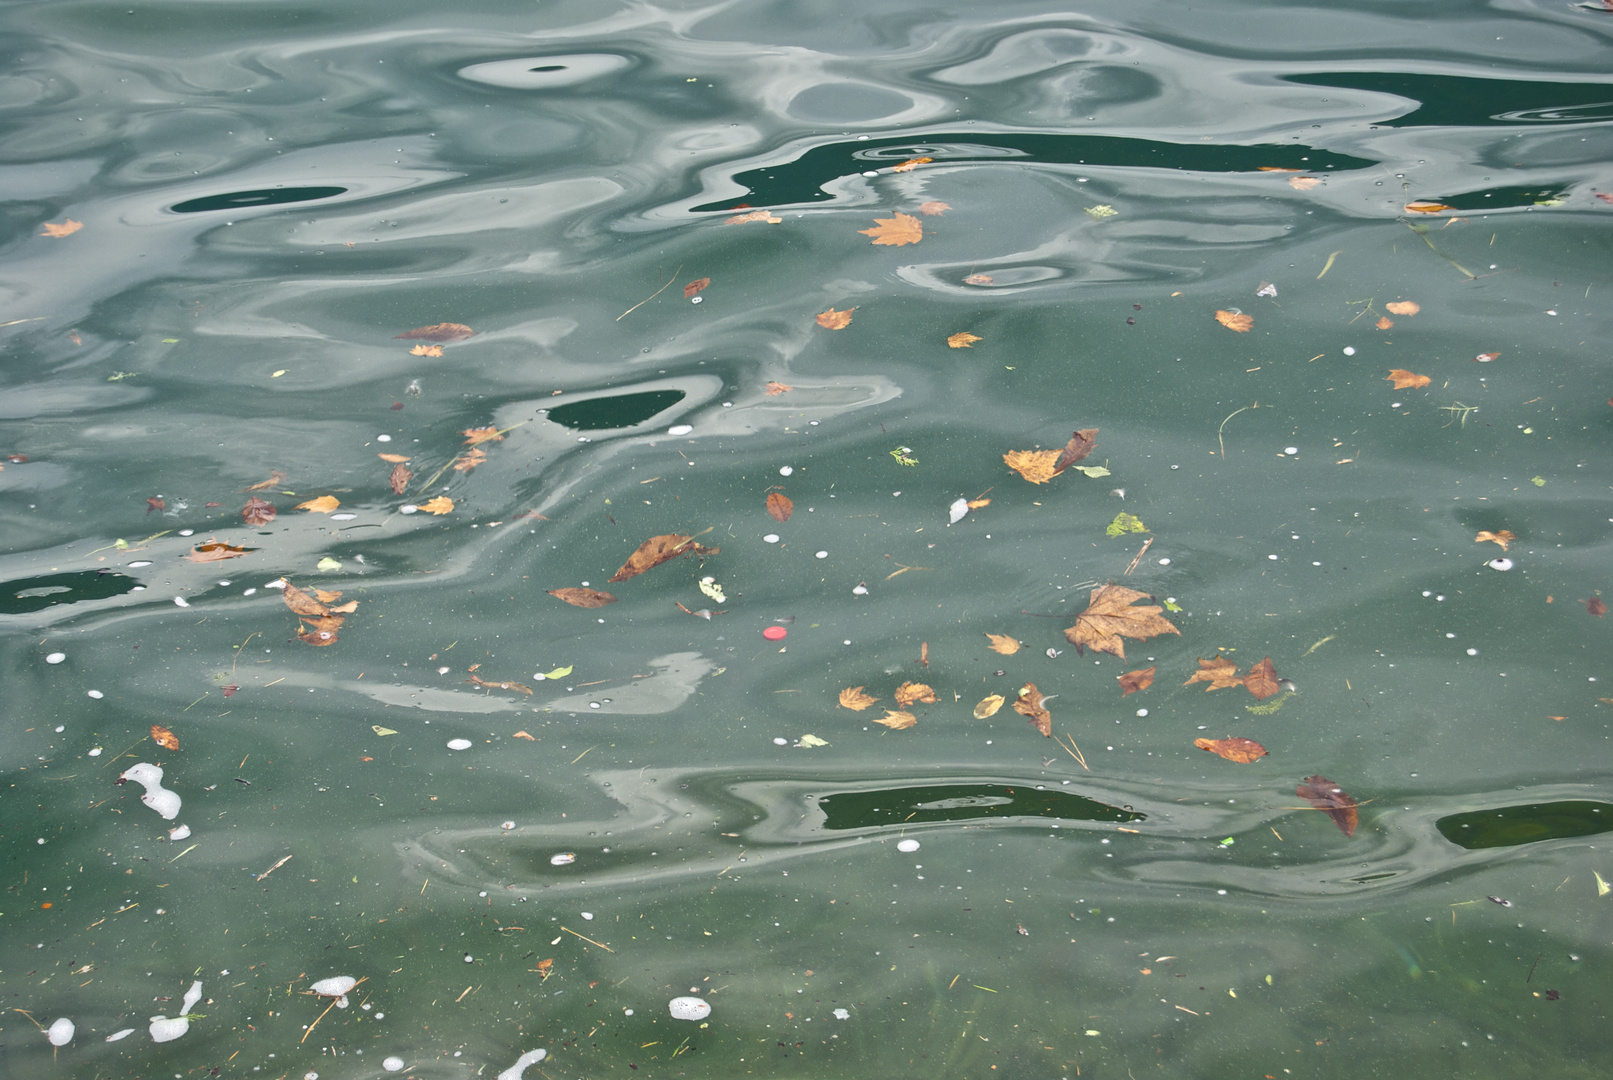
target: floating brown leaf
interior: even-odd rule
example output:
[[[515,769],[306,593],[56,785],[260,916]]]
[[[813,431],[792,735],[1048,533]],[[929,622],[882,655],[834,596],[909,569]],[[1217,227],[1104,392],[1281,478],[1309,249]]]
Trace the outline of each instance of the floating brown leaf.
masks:
[[[244,547],[230,545],[210,539],[207,543],[195,546],[184,558],[190,561],[199,563],[220,561],[242,556],[252,550]]]
[[[73,234],[83,227],[82,223],[69,218],[60,223],[43,223],[43,230],[39,235],[54,238],[61,238]]]
[[[898,705],[906,707],[916,702],[929,703],[934,703],[938,700],[935,691],[928,684],[909,682],[904,682],[895,690],[894,697]]]
[[[711,281],[710,277],[699,278],[686,284],[683,289],[683,294],[686,299],[694,296],[710,285]]]
[[[989,718],[997,712],[1004,703],[1005,698],[1001,695],[993,694],[983,699],[973,708],[973,716],[977,719]]]
[[[1190,685],[1197,682],[1209,682],[1206,692],[1238,685],[1243,681],[1236,673],[1236,663],[1223,656],[1218,656],[1209,660],[1198,658],[1199,669],[1183,685]]]
[[[892,167],[892,172],[899,173],[913,171],[917,166],[923,164],[930,163],[935,159],[925,156],[905,160],[897,165]]]
[[[443,348],[439,345],[417,344],[410,349],[410,355],[433,357],[439,357],[443,355]]]
[[[923,234],[922,221],[911,215],[897,211],[894,217],[883,219],[875,218],[876,226],[858,232],[871,236],[873,245],[898,246],[920,242]]]
[[[519,738],[534,742],[538,740],[528,732],[524,730],[516,731],[512,736],[512,738]]]
[[[1214,314],[1215,319],[1224,326],[1236,332],[1248,332],[1252,329],[1253,317],[1241,312],[1217,309]]]
[[[764,388],[764,393],[768,396],[777,396],[794,389],[792,386],[774,381],[769,381]]]
[[[985,634],[989,641],[991,650],[1004,655],[1011,655],[1015,653],[1022,647],[1022,643],[1010,636],[1006,635],[993,634],[989,632]]]
[[[159,512],[165,510],[165,502],[164,498],[160,496],[146,498],[149,507],[145,514],[155,511]]]
[[[313,595],[288,582],[282,588],[283,600],[291,611],[301,617],[313,618],[329,616],[332,612],[326,604]]]
[[[1596,617],[1603,617],[1608,609],[1606,604],[1599,597],[1592,597],[1581,601],[1589,614]]]
[[[946,211],[952,209],[950,205],[944,202],[931,200],[920,204],[917,209],[923,214],[931,216],[938,216],[942,214]]]
[[[463,324],[445,322],[420,327],[395,335],[395,339],[416,340],[426,340],[440,342],[449,342],[463,340],[475,335],[476,331]]]
[[[779,522],[784,522],[788,521],[793,512],[793,501],[782,493],[776,491],[768,494],[766,501],[766,508],[769,515]]]
[[[1384,306],[1391,314],[1410,316],[1417,314],[1420,310],[1420,304],[1410,301],[1397,301],[1388,303]]]
[[[612,583],[627,580],[680,555],[692,553],[703,557],[720,553],[720,548],[707,548],[694,543],[694,537],[682,534],[662,534],[644,541],[608,581]]]
[[[451,498],[444,496],[439,496],[419,505],[419,510],[423,512],[438,516],[445,515],[453,511],[455,504]]]
[[[1051,713],[1044,707],[1042,695],[1034,683],[1026,683],[1020,689],[1013,704],[1014,710],[1027,717],[1044,736],[1051,737]]]
[[[286,478],[286,474],[274,469],[269,478],[242,489],[243,493],[259,491],[279,486]]]
[[[221,688],[222,696],[226,698],[233,696],[239,689],[239,684],[229,684]]]
[[[1216,754],[1224,759],[1238,763],[1252,763],[1269,752],[1256,741],[1239,737],[1220,739],[1199,738],[1194,740],[1194,745],[1199,748]]]
[[[467,472],[488,460],[488,455],[479,447],[475,447],[454,460],[453,467],[455,471]]]
[[[1133,692],[1144,690],[1152,684],[1157,670],[1157,665],[1152,667],[1127,672],[1118,677],[1118,681],[1123,691],[1123,697]]]
[[[1003,455],[1004,462],[1029,482],[1040,484],[1052,479],[1059,471],[1056,466],[1061,455],[1060,451],[1048,450],[1038,451],[1009,451]]]
[[[963,279],[964,283],[979,286],[990,285],[994,284],[994,278],[990,275],[982,273],[975,273],[967,276]]]
[[[1404,209],[1408,212],[1430,214],[1436,214],[1442,211],[1453,209],[1451,206],[1433,201],[1414,201],[1404,205]]]
[[[1504,551],[1508,550],[1510,543],[1516,540],[1516,536],[1509,530],[1504,529],[1497,532],[1492,532],[1487,530],[1479,532],[1475,538],[1475,542],[1493,542],[1502,547]]]
[[[339,629],[344,621],[341,615],[333,615],[328,617],[306,620],[306,628],[297,635],[298,639],[308,644],[316,646],[326,646],[336,643]]]
[[[1055,463],[1055,472],[1061,472],[1088,456],[1096,446],[1095,437],[1099,429],[1084,429],[1074,432]]]
[[[879,699],[865,694],[863,685],[844,689],[839,694],[838,699],[841,706],[853,711],[861,711],[876,703]]]
[[[265,525],[273,520],[276,516],[277,512],[272,503],[252,495],[241,511],[241,517],[247,525],[256,527]]]
[[[551,590],[547,593],[571,605],[583,608],[597,608],[616,602],[617,598],[610,593],[589,588],[572,587]]]
[[[782,222],[782,218],[775,216],[769,211],[763,210],[758,210],[734,216],[725,220],[724,224],[730,225],[754,222],[761,222],[777,224]]]
[[[485,428],[467,429],[460,433],[466,436],[465,445],[475,445],[490,441],[503,441],[504,433],[496,427],[490,426]]]
[[[916,726],[917,718],[912,714],[904,711],[886,710],[885,716],[873,719],[876,722],[894,730],[904,730]]]
[[[150,729],[151,738],[159,745],[168,750],[175,751],[180,750],[180,743],[176,735],[169,729],[161,725],[153,724]]]
[[[831,308],[815,316],[816,323],[825,329],[844,329],[851,321],[855,307],[837,311],[838,310]]]
[[[412,472],[405,463],[400,462],[395,464],[389,476],[389,485],[392,492],[399,495],[403,494],[413,476]]]
[[[1090,595],[1089,607],[1077,617],[1076,623],[1064,631],[1067,640],[1081,652],[1088,646],[1096,652],[1107,652],[1124,660],[1123,636],[1143,640],[1165,633],[1180,634],[1179,630],[1160,615],[1161,606],[1131,606],[1136,600],[1152,598],[1146,594],[1115,585],[1104,585],[1093,590]]]
[[[327,590],[316,587],[313,590],[314,597],[322,603],[329,604],[339,600],[342,595],[342,591],[338,590]]]
[[[1386,379],[1387,381],[1391,381],[1395,389],[1418,388],[1431,384],[1431,377],[1424,375],[1419,375],[1403,369],[1392,369]]]
[[[983,340],[983,338],[972,333],[964,331],[952,334],[946,340],[949,347],[954,348],[971,348],[975,342]]]
[[[1276,694],[1280,688],[1280,680],[1268,655],[1258,664],[1254,665],[1242,681],[1244,686],[1259,700],[1264,700]]]
[[[410,456],[390,453],[377,453],[380,459],[389,463],[399,463],[411,460]]]
[[[1387,330],[1393,328],[1394,322],[1386,316],[1382,316],[1374,325],[1381,330]]]
[[[299,504],[294,508],[311,512],[326,513],[331,513],[341,505],[334,496],[326,495]]]
[[[1306,778],[1296,789],[1296,794],[1316,808],[1325,811],[1346,837],[1352,837],[1357,825],[1358,817],[1356,801],[1332,781],[1318,774]]]
[[[534,693],[529,686],[515,681],[492,681],[484,680],[473,673],[467,681],[475,685],[489,689],[499,689],[518,692],[530,696]]]

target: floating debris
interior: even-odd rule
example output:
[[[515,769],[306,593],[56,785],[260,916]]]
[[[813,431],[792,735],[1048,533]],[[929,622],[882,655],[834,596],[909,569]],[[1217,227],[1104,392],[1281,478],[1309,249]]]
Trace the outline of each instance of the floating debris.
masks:
[[[47,1037],[52,1046],[61,1047],[72,1041],[76,1030],[74,1022],[70,1018],[62,1017],[54,1021],[47,1030]]]
[[[146,789],[140,800],[165,819],[172,820],[177,816],[182,804],[181,797],[175,792],[162,786],[163,772],[162,767],[142,762],[130,768],[120,775],[119,783],[132,781],[140,784]]]
[[[522,1080],[524,1071],[528,1066],[544,1060],[547,1056],[547,1051],[543,1049],[537,1049],[525,1053],[510,1067],[497,1075],[496,1080]]]
[[[672,999],[669,1003],[670,1016],[675,1019],[694,1021],[702,1020],[711,1014],[711,1007],[709,1003],[701,998],[689,996],[681,996]]]

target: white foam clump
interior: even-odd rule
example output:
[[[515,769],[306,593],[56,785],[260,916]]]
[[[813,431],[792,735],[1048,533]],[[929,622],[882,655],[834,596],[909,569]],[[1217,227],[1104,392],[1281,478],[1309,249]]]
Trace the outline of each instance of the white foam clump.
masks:
[[[136,1029],[132,1028],[126,1028],[105,1037],[105,1042],[115,1042],[120,1041],[129,1035],[134,1033]]]
[[[192,834],[189,826],[182,824],[169,830],[169,836],[171,841],[179,841],[187,838]]]
[[[335,976],[318,981],[310,985],[309,989],[317,995],[331,997],[342,997],[356,985],[358,980],[350,976]]]
[[[159,1043],[172,1041],[187,1033],[190,1023],[188,1015],[202,996],[202,983],[195,980],[183,998],[179,1017],[169,1018],[161,1015],[152,1017],[149,1026],[149,1032],[153,1041]]]
[[[701,1020],[710,1015],[711,1007],[709,1003],[701,998],[689,996],[681,996],[672,999],[669,1003],[670,1015],[675,1019],[695,1021]]]
[[[382,1064],[384,1069],[388,1071],[395,1072],[403,1070],[406,1064],[403,1058],[395,1056],[389,1056],[383,1060]]]
[[[469,739],[457,738],[447,742],[447,748],[455,750],[462,750],[471,748],[473,744]]]
[[[181,797],[175,792],[162,786],[164,773],[161,767],[142,762],[121,773],[120,780],[138,782],[146,789],[140,800],[165,819],[173,820],[179,812],[182,804]]]
[[[906,853],[916,851],[921,847],[920,842],[913,839],[902,839],[897,846],[899,851]]]
[[[949,524],[955,524],[964,518],[967,514],[969,509],[967,500],[963,498],[959,498],[950,505],[949,510]]]
[[[527,1066],[534,1064],[543,1060],[547,1057],[547,1052],[544,1048],[525,1052],[512,1066],[498,1074],[496,1080],[521,1080]]]
[[[74,1022],[70,1018],[62,1017],[54,1021],[47,1030],[47,1036],[50,1043],[56,1047],[64,1046],[73,1040],[76,1029]]]

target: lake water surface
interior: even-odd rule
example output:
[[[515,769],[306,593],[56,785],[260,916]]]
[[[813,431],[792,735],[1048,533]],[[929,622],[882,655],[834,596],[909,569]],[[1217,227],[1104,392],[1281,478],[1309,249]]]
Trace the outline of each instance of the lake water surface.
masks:
[[[1601,1077],[1613,1042],[1613,790],[1608,353],[1613,211],[1613,16],[1594,3],[1337,4],[770,2],[321,3],[55,0],[0,8],[0,667],[5,679],[0,1077],[492,1077],[542,1048],[527,1077]],[[1045,476],[1076,429],[1098,429],[1085,459]],[[1252,739],[1269,753],[1243,764],[1194,741]],[[613,583],[638,547],[658,536],[666,561]],[[1013,451],[1047,451],[1035,484],[1004,462]],[[582,608],[551,592],[608,589],[616,602]],[[158,1043],[150,1021],[185,1014],[189,1030]],[[315,982],[359,979],[337,1009]],[[705,1019],[674,1018],[671,999],[709,1003]],[[1052,737],[1027,720],[1042,694]]]

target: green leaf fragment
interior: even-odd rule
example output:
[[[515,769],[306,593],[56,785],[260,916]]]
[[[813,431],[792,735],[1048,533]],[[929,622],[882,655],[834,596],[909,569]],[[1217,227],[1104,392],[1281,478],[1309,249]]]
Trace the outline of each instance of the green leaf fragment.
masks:
[[[811,734],[803,734],[798,741],[798,746],[806,748],[813,748],[830,745],[827,741]]]
[[[340,561],[327,555],[316,564],[317,569],[322,572],[328,572],[341,569],[342,565]]]
[[[1165,609],[1174,613],[1178,613],[1184,610],[1182,606],[1178,604],[1172,599],[1166,599],[1164,602]]]
[[[1100,466],[1084,466],[1076,465],[1069,468],[1082,473],[1090,478],[1101,478],[1111,475],[1110,469]]]
[[[544,673],[542,677],[547,680],[556,680],[561,679],[571,674],[573,670],[573,666],[569,665]]]
[[[372,729],[377,736],[388,736],[398,734],[395,729],[386,728],[378,725],[372,725]]]
[[[162,343],[169,344],[174,343],[178,343],[180,339],[174,338],[169,338],[165,339],[162,339]]]
[[[1538,487],[1544,487],[1547,482],[1543,477],[1536,476],[1531,479],[1531,483]]]
[[[1091,207],[1085,208],[1085,212],[1092,217],[1096,219],[1102,219],[1118,215],[1119,212],[1109,205],[1105,204],[1102,204]]]
[[[1134,515],[1121,511],[1105,529],[1107,537],[1118,537],[1127,533],[1144,533],[1149,531],[1139,518]]]

